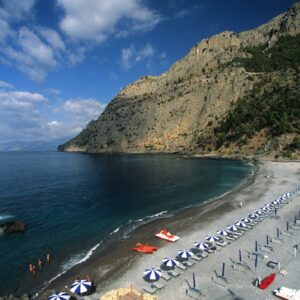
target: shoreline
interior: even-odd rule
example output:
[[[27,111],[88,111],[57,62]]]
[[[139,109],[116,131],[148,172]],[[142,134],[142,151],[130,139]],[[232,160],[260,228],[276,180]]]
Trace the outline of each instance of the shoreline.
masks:
[[[249,174],[244,181],[233,189],[220,196],[209,199],[203,203],[198,204],[182,208],[152,220],[135,228],[130,234],[129,238],[120,240],[116,237],[111,239],[103,248],[97,250],[84,262],[74,266],[63,274],[50,283],[46,289],[35,298],[38,299],[46,299],[49,295],[49,290],[66,290],[64,286],[70,286],[77,277],[84,278],[88,275],[92,276],[96,285],[107,285],[117,277],[122,275],[127,268],[133,264],[135,259],[141,258],[140,253],[134,252],[131,249],[136,243],[141,242],[154,244],[160,248],[164,246],[164,242],[154,237],[154,233],[165,227],[170,228],[175,232],[183,235],[186,230],[186,220],[199,217],[209,219],[222,210],[226,211],[231,209],[230,197],[253,183],[257,170],[259,167],[257,163],[249,160],[244,162],[251,164]],[[100,274],[94,269],[96,264],[98,269],[106,270]],[[234,207],[238,207],[238,203],[234,203]]]

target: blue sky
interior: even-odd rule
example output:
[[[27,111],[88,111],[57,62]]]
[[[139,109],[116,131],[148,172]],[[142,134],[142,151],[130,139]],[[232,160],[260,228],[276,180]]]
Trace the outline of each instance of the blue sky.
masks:
[[[158,75],[166,70],[177,60],[184,56],[193,45],[214,34],[227,30],[238,32],[254,28],[288,9],[296,0],[116,0],[0,0],[0,142],[13,141],[54,140],[74,136],[83,129],[90,120],[96,119],[109,101],[117,94],[120,89],[144,75]]]

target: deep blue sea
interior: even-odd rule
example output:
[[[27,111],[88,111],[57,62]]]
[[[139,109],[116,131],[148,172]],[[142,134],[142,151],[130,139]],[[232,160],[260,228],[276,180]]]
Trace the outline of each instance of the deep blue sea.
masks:
[[[251,172],[251,168],[248,164],[236,161],[188,159],[180,159],[170,155],[139,155],[133,156],[119,155],[87,155],[72,153],[40,152],[12,152],[8,153],[0,153],[0,222],[10,219],[23,219],[29,226],[25,234],[7,236],[0,232],[0,296],[17,292],[24,287],[24,283],[34,280],[27,270],[30,262],[36,263],[38,257],[44,258],[49,251],[53,254],[53,260],[50,267],[44,268],[40,275],[45,280],[49,280],[89,257],[94,249],[104,246],[104,241],[118,231],[128,235],[131,229],[151,219],[178,209],[197,204],[224,194],[243,182]]]

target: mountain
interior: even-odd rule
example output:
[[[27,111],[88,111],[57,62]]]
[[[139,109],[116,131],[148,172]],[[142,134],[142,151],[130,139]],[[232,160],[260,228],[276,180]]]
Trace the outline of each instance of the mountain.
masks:
[[[192,48],[186,56],[177,62],[167,71],[159,76],[146,76],[127,86],[113,99],[96,121],[91,121],[80,134],[68,142],[58,147],[58,151],[77,151],[91,153],[153,153],[160,152],[171,153],[175,152],[214,155],[257,155],[261,157],[298,157],[300,148],[299,131],[300,108],[299,97],[299,65],[300,2],[295,4],[286,12],[274,18],[267,23],[252,30],[237,34],[227,31],[203,40]]]

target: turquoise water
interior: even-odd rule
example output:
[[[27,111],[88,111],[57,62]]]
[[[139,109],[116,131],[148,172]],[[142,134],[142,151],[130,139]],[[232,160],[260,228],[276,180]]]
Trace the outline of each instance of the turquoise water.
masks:
[[[163,155],[148,156],[144,155],[131,156],[87,155],[50,152],[14,153],[0,153],[0,221],[8,219],[23,219],[28,225],[27,233],[8,236],[0,233],[0,295],[23,292],[30,288],[47,281],[89,257],[94,249],[103,247],[107,239],[116,233],[121,237],[128,235],[132,229],[154,218],[181,208],[197,204],[223,194],[237,186],[248,176],[251,169],[249,165],[241,162],[189,159],[177,159],[173,156]],[[44,258],[49,251],[53,254],[53,262],[34,277],[27,270],[29,262],[35,263],[38,257]]]

